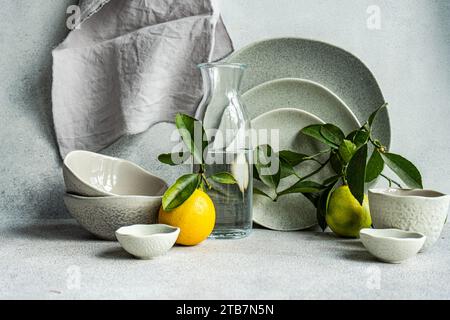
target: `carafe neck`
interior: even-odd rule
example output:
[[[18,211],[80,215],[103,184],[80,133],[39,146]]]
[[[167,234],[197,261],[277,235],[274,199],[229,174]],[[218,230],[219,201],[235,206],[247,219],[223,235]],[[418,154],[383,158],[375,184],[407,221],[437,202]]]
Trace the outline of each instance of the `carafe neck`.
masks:
[[[214,98],[220,99],[227,98],[231,98],[238,95],[240,88],[245,68],[245,65],[239,64],[215,63],[207,63],[199,66],[202,74],[204,95],[209,99]]]

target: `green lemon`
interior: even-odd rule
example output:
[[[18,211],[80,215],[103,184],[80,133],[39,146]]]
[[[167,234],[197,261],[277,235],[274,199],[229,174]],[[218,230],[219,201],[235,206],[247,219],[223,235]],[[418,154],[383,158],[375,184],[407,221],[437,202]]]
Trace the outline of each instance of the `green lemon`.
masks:
[[[359,202],[353,196],[348,186],[341,186],[333,192],[330,198],[326,217],[326,221],[331,230],[338,235],[342,237],[349,237],[354,238],[359,237],[360,230],[364,228],[370,228],[372,224],[369,208],[368,198],[365,194],[362,207]]]

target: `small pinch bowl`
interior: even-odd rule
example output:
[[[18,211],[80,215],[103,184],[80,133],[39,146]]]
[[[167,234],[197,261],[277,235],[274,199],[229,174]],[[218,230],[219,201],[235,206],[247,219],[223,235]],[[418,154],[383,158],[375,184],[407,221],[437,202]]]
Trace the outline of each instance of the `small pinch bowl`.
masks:
[[[433,245],[439,238],[443,229],[447,217],[450,204],[450,197],[437,191],[414,189],[409,190],[388,188],[386,189],[373,189],[369,190],[369,203],[373,224],[376,229],[381,229],[394,228],[409,231],[419,232],[425,235],[427,239],[421,251],[425,251]]]
[[[160,196],[166,191],[168,187],[166,182],[133,163],[128,161],[99,154],[85,151],[73,151],[66,156],[63,165],[63,173],[67,193],[76,194],[89,197],[114,196]]]
[[[115,231],[121,227],[136,224],[147,224],[156,223],[160,206],[162,201],[162,196],[155,197],[133,196],[90,197],[84,197],[71,194],[65,194],[64,199],[66,207],[70,213],[80,224],[85,229],[99,238],[112,241],[116,241]]]
[[[155,224],[153,225],[134,225],[120,228],[116,232],[116,236],[123,249],[137,258],[147,260],[166,254],[175,244],[181,229],[161,224]]]
[[[362,229],[360,232],[360,238],[363,244],[370,253],[380,260],[384,262],[398,264],[412,257],[418,253],[426,241],[426,236],[420,233],[405,231],[397,229]]]

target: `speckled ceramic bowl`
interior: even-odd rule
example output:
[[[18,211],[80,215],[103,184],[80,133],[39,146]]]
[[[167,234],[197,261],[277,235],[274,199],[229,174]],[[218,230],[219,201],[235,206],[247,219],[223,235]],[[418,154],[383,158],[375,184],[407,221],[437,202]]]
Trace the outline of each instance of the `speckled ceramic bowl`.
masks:
[[[424,244],[427,238],[423,234],[415,232],[410,232],[397,229],[362,229],[360,232],[360,238],[363,244],[369,252],[383,262],[394,263],[400,263],[412,257],[417,254]]]
[[[369,205],[374,227],[378,229],[395,228],[410,231],[420,232],[425,235],[427,239],[422,249],[424,251],[433,245],[438,239],[441,233],[447,217],[450,203],[450,197],[439,192],[428,190],[410,190],[392,189],[373,189],[369,190]]]
[[[64,161],[63,168],[64,178],[67,192],[84,196],[96,197],[107,196],[161,196],[167,189],[167,184],[161,179],[151,174],[142,168],[128,161],[85,151],[75,151],[68,154]]]
[[[180,232],[180,229],[166,225],[158,224],[153,225],[135,225],[121,228],[116,231],[116,237],[123,248],[129,253],[137,258],[147,260],[166,254],[175,244]]]
[[[155,197],[133,196],[90,197],[83,197],[70,194],[65,194],[64,199],[66,207],[72,216],[88,231],[100,238],[106,240],[116,240],[115,231],[122,227],[137,224],[151,224],[157,222],[158,213],[162,200],[162,196]]]

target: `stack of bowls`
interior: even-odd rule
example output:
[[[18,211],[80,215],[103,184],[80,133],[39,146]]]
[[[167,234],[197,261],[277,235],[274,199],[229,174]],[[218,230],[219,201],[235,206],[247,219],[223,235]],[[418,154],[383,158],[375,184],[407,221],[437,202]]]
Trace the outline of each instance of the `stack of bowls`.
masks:
[[[161,205],[163,195],[168,187],[166,182],[148,172],[142,168],[128,161],[85,151],[73,151],[64,159],[63,172],[66,189],[64,200],[66,207],[72,216],[87,230],[101,239],[110,240],[116,240],[115,231],[122,227],[137,224],[153,224],[157,222],[158,211]]]

